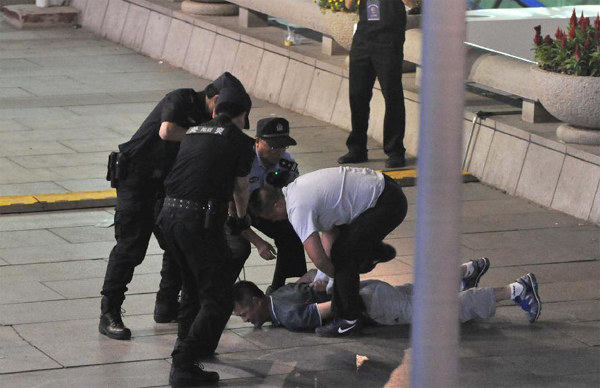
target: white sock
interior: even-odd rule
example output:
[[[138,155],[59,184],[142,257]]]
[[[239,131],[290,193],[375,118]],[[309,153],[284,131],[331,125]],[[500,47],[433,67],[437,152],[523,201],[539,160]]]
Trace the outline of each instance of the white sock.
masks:
[[[473,262],[469,261],[471,262],[465,263],[464,262],[463,266],[466,266],[466,272],[463,278],[467,278],[471,276],[474,273],[475,269]]]
[[[522,284],[518,282],[514,282],[509,285],[511,289],[511,300],[513,300],[517,297],[521,295],[523,292],[524,288]]]

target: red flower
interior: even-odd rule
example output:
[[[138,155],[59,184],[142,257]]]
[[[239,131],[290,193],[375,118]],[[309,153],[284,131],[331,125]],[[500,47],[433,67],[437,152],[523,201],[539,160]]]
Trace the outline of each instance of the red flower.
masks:
[[[600,30],[600,13],[598,13],[597,17],[594,22],[594,25],[596,30]]]
[[[533,41],[536,46],[540,46],[542,43],[541,29],[541,25],[537,25],[539,26],[535,26],[534,29],[536,32]]]
[[[563,35],[561,42],[561,47],[563,50],[566,49],[567,39],[566,35]]]
[[[585,32],[590,24],[590,22],[589,18],[583,17],[583,13],[582,11],[582,16],[580,19],[579,26],[581,30]]]
[[[576,47],[574,55],[576,60],[579,61],[581,60],[581,53],[580,55],[579,45],[576,45]]]
[[[577,18],[575,8],[574,8],[571,16],[570,21],[571,26],[576,26],[577,24]]]
[[[552,38],[548,35],[546,35],[546,37],[544,39],[544,43],[547,45],[552,45],[553,43],[553,42]]]
[[[584,47],[586,51],[590,51],[589,50],[591,46],[591,40],[589,36],[588,36],[585,42],[584,43]]]
[[[563,33],[561,29],[559,28],[561,27],[557,27],[557,29],[555,33],[555,38],[558,40],[562,39]]]
[[[581,15],[579,21],[580,28],[581,30],[585,30],[585,29],[584,27],[582,27],[584,28],[580,27],[585,25],[584,15],[582,10]]]
[[[576,35],[576,28],[575,26],[571,26],[569,33],[569,38],[572,40],[574,40]]]
[[[594,39],[595,43],[600,43],[600,30],[598,30],[595,32]]]

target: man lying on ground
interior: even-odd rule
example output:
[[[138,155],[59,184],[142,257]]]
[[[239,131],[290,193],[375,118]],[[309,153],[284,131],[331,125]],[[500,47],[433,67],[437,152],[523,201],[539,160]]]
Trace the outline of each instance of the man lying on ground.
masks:
[[[296,283],[285,285],[267,297],[253,282],[241,281],[234,285],[234,313],[259,328],[266,322],[292,330],[301,330],[314,329],[321,326],[329,319],[333,317],[331,313],[331,296],[324,290],[327,277],[319,274],[322,280],[315,280],[316,270],[311,270]],[[538,291],[538,286],[535,276],[530,272],[508,285],[496,288],[477,288],[480,280],[491,264],[487,258],[480,258],[461,265],[463,278],[459,295],[460,303],[459,317],[462,323],[477,318],[484,319],[494,316],[497,302],[510,299],[521,306],[532,324],[539,318],[542,306]],[[379,280],[365,280],[360,282],[360,295],[365,307],[364,314],[370,320],[382,325],[393,325],[408,324],[412,321],[413,308],[411,299],[413,290],[413,284],[394,286]]]

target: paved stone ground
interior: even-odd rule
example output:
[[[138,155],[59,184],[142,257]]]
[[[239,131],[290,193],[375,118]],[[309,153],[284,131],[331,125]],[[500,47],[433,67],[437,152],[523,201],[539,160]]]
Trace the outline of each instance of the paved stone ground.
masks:
[[[109,252],[114,243],[112,228],[105,225],[112,218],[112,208],[0,216],[0,387],[166,387],[176,329],[175,324],[159,325],[152,321],[153,298],[159,281],[160,250],[154,241],[143,264],[137,269],[125,306],[125,320],[134,333],[129,342],[112,341],[98,334],[99,294]],[[77,29],[17,31],[0,22],[0,195],[12,195],[106,189],[105,162],[108,151],[131,136],[156,102],[167,92],[177,87],[203,88],[208,82]],[[461,387],[599,387],[600,379],[600,229],[576,219],[507,195],[481,184],[464,184],[462,260],[488,255],[493,265],[482,281],[482,286],[500,286],[531,270],[539,277],[544,307],[539,323],[530,326],[520,308],[507,304],[500,306],[494,319],[463,325],[460,347]],[[408,387],[406,374],[410,366],[409,327],[371,328],[359,339],[321,339],[310,333],[295,333],[268,327],[257,331],[233,316],[220,343],[218,359],[205,365],[221,374],[224,387]],[[335,165],[336,158],[344,151],[344,131],[256,100],[251,122],[273,114],[288,117],[299,145],[292,150],[304,172]],[[408,219],[387,238],[399,251],[396,259],[378,267],[368,275],[397,284],[412,280],[416,189],[407,188],[410,205]],[[246,265],[245,276],[265,288],[274,268],[254,252]],[[383,155],[378,144],[372,143],[370,167],[382,167]]]

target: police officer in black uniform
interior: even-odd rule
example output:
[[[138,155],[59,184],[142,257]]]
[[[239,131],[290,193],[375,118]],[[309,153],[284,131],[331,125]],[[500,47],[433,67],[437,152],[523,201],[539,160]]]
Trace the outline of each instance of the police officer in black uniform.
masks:
[[[215,372],[204,371],[196,363],[197,359],[213,355],[225,326],[233,310],[232,287],[234,278],[231,274],[232,256],[225,237],[224,226],[228,213],[228,205],[232,198],[235,204],[238,227],[242,230],[249,228],[250,220],[245,216],[248,199],[248,177],[254,155],[252,149],[253,140],[242,132],[250,98],[246,93],[234,88],[221,89],[215,111],[217,115],[213,120],[188,130],[181,143],[181,147],[171,172],[165,181],[166,197],[158,222],[164,233],[168,245],[181,268],[183,284],[180,310],[178,320],[178,339],[172,354],[173,360],[169,381],[172,387],[194,386],[218,381],[219,375]]]
[[[197,92],[192,89],[178,89],[168,94],[163,98],[146,119],[130,141],[119,145],[120,152],[111,154],[108,178],[112,186],[117,188],[117,203],[115,217],[115,231],[116,245],[111,251],[102,291],[101,312],[99,332],[113,339],[129,340],[132,332],[124,325],[121,315],[121,306],[124,300],[128,285],[132,279],[135,267],[143,261],[151,235],[154,233],[161,247],[165,249],[159,290],[156,299],[154,318],[157,323],[170,322],[177,318],[179,304],[177,300],[181,285],[180,271],[176,263],[170,259],[161,234],[155,226],[155,218],[164,196],[163,182],[173,163],[179,149],[179,142],[188,128],[210,120],[218,97],[219,88],[227,86],[237,87],[243,90],[241,83],[229,73],[225,73],[210,85],[202,92]]]
[[[362,0],[359,5],[359,21],[350,51],[349,82],[349,90],[352,130],[346,142],[349,152],[338,159],[339,164],[364,162],[368,160],[367,138],[370,110],[370,102],[375,79],[379,80],[386,105],[383,129],[383,148],[388,157],[385,165],[390,168],[406,166],[404,141],[405,130],[405,108],[402,81],[403,47],[405,39],[405,31],[407,19],[405,4],[399,0]],[[356,6],[357,0],[345,0],[346,7],[351,10]]]
[[[250,228],[243,235],[233,227],[235,223],[228,220],[226,227],[227,240],[233,252],[235,262],[239,269],[235,275],[236,277],[250,254],[250,242],[256,247],[260,256],[266,260],[276,259],[276,265],[271,285],[267,289],[267,295],[284,285],[287,278],[294,277],[299,277],[305,274],[307,270],[303,245],[288,220],[278,221],[272,221],[251,214],[252,226],[274,240],[277,251]],[[293,158],[286,150],[290,146],[298,144],[290,135],[289,121],[281,117],[271,117],[258,120],[254,149],[256,154],[249,177],[249,194],[265,185],[281,188],[295,180],[299,176],[298,165]]]

